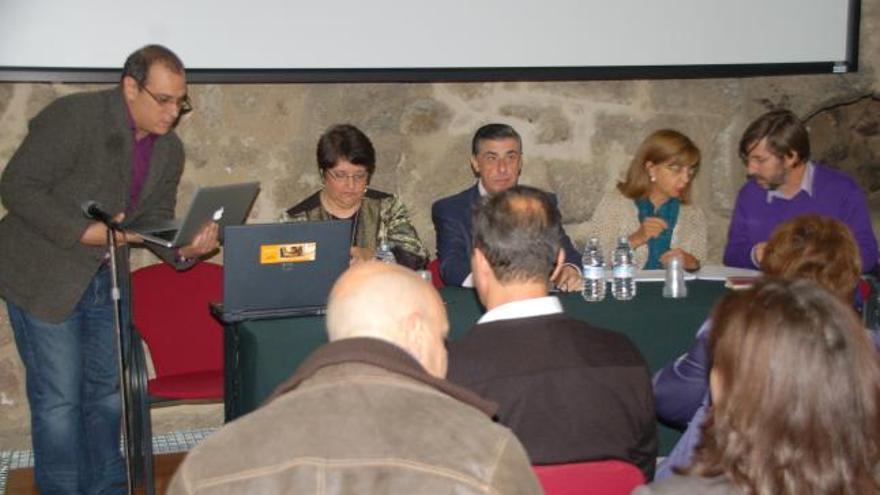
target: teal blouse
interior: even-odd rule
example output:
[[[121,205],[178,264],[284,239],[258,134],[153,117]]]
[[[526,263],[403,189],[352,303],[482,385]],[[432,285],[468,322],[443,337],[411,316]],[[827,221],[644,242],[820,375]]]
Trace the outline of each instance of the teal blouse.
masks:
[[[648,240],[648,257],[643,269],[658,269],[663,268],[659,257],[670,249],[672,234],[676,224],[680,207],[680,200],[676,198],[671,198],[655,210],[653,205],[647,198],[635,199],[635,203],[638,210],[639,224],[649,217],[658,217],[664,220],[667,224],[667,228],[663,230],[659,236]]]

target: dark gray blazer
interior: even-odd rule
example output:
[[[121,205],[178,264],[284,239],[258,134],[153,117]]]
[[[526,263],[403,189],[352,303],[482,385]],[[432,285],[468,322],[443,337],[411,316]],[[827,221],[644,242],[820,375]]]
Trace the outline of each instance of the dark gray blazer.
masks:
[[[124,211],[128,200],[132,169],[133,135],[128,123],[121,88],[69,95],[55,100],[30,121],[28,134],[6,167],[0,180],[0,199],[8,212],[0,222],[0,295],[38,318],[51,322],[61,322],[70,314],[102,262],[107,248],[82,245],[78,240],[91,221],[83,215],[81,205],[88,200],[98,201],[110,212]],[[184,153],[181,140],[172,132],[156,140],[148,174],[137,206],[125,221],[125,225],[137,220],[160,220],[174,218],[177,186],[183,169]],[[173,261],[174,253],[170,250],[155,250],[164,259]]]

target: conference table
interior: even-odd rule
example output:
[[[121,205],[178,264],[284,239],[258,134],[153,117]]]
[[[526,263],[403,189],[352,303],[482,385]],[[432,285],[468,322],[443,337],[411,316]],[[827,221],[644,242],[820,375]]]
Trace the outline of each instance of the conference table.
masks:
[[[662,282],[638,282],[636,297],[629,301],[615,301],[610,294],[601,302],[585,302],[579,293],[558,295],[567,314],[597,326],[623,333],[629,337],[642,352],[652,373],[676,358],[690,346],[697,330],[726,289],[721,281],[692,280],[688,282],[688,297],[680,299],[662,298]],[[257,408],[281,382],[288,378],[312,351],[327,342],[323,316],[305,316],[290,318],[246,321],[226,326],[225,335],[226,379],[225,388],[225,417],[230,421]],[[450,340],[460,338],[472,327],[484,310],[472,289],[446,287],[440,290],[450,321]],[[661,455],[667,453],[677,440],[679,432],[658,424]]]

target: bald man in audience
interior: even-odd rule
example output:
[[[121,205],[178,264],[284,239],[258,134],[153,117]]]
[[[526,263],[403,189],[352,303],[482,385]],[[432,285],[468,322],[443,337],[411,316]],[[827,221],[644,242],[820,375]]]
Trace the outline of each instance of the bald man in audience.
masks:
[[[188,454],[171,483],[168,494],[297,493],[347,494],[354,493],[411,494],[415,493],[504,494],[533,494],[542,493],[523,448],[509,430],[491,421],[498,406],[444,380],[448,361],[444,343],[449,328],[444,306],[437,292],[410,269],[370,261],[351,267],[335,284],[328,303],[327,326],[330,342],[315,351],[260,409],[225,426]]]
[[[526,186],[516,186],[480,201],[472,216],[474,246],[470,262],[478,296],[488,310],[464,337],[449,344],[450,362],[449,379],[499,403],[499,422],[511,428],[524,445],[533,464],[555,464],[612,459],[624,460],[638,466],[650,480],[653,473],[657,444],[652,389],[645,361],[635,346],[621,333],[600,329],[565,315],[558,298],[547,295],[551,280],[564,261],[560,215],[549,194]]]

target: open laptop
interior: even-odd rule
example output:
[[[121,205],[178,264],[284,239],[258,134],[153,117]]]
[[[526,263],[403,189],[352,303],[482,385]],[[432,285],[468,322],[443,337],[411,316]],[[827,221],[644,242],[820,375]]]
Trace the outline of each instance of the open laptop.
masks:
[[[125,228],[142,236],[144,240],[170,248],[188,245],[208,221],[215,221],[220,225],[222,235],[223,227],[241,224],[245,219],[259,190],[258,181],[220,186],[200,187],[196,192],[187,212],[183,218],[155,224],[142,224],[135,223]]]
[[[224,249],[224,285],[222,305],[213,309],[225,323],[247,320],[323,314],[332,284],[349,266],[351,223],[347,220],[240,225],[226,227]]]

